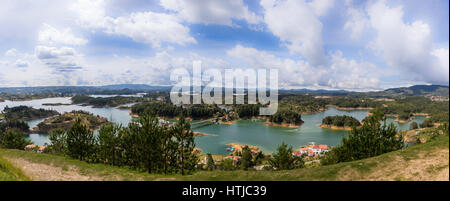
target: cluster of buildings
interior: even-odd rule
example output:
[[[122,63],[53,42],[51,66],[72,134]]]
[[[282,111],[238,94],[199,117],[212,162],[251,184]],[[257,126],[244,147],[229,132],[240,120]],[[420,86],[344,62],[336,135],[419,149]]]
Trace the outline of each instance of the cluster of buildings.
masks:
[[[313,143],[309,143],[309,145],[305,147],[302,147],[294,152],[293,151],[293,155],[298,156],[306,156],[310,157],[321,156],[325,154],[326,152],[330,151],[330,147],[328,145],[322,144],[316,145],[316,144],[312,142]]]
[[[48,147],[44,146],[31,144],[26,146],[25,146],[24,150],[27,151],[32,151],[37,153],[41,153]]]

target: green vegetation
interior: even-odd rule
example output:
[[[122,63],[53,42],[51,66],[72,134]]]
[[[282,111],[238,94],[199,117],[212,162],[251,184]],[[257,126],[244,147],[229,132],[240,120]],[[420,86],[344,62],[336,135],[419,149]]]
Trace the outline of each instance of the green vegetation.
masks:
[[[408,129],[413,130],[418,128],[418,126],[417,122],[413,122],[410,124],[410,128]]]
[[[325,99],[318,99],[314,98],[314,96],[305,95],[293,94],[280,94],[279,110],[290,110],[297,113],[303,114],[320,112],[326,108],[327,102]]]
[[[190,129],[190,124],[182,117],[175,125],[170,128],[164,125],[159,125],[158,119],[150,116],[143,116],[133,121],[126,127],[110,124],[105,125],[100,128],[98,137],[94,136],[89,127],[82,122],[80,118],[77,118],[74,123],[67,131],[57,130],[51,134],[50,140],[52,144],[48,146],[48,153],[66,155],[72,158],[93,163],[102,163],[117,166],[125,166],[133,169],[150,173],[174,173],[189,174],[194,170],[198,160],[193,150],[195,146],[193,133]]]
[[[24,149],[26,145],[28,145],[32,143],[30,140],[26,140],[23,136],[23,133],[20,131],[16,129],[9,129],[5,131],[4,132],[0,131],[0,147],[10,149],[19,149],[23,150]]]
[[[1,157],[1,154],[0,157],[0,181],[27,181],[30,179],[24,175],[20,169],[16,168],[12,165],[6,160]]]
[[[24,133],[30,132],[29,131],[29,127],[27,123],[23,121],[14,119],[7,119],[3,121],[0,120],[0,133],[3,132],[4,132],[9,129],[15,129],[19,130]]]
[[[393,124],[387,125],[383,114],[377,109],[372,115],[368,117],[363,121],[364,123],[361,128],[354,127],[347,137],[343,138],[341,144],[333,149],[325,155],[321,161],[322,164],[331,164],[356,160],[358,160],[375,156],[400,149],[404,146],[403,138],[396,137],[397,129]]]
[[[94,107],[116,107],[124,104],[133,103],[137,102],[142,100],[144,98],[136,97],[126,97],[122,96],[106,97],[93,97],[82,95],[76,95],[71,98],[73,104],[80,104],[91,105]]]
[[[172,118],[177,117],[181,115],[195,119],[202,119],[215,117],[214,116],[219,113],[223,113],[224,111],[215,105],[208,105],[204,104],[200,105],[178,106],[168,103],[160,101],[153,101],[149,102],[141,103],[133,105],[131,109],[132,113],[140,115],[155,115],[159,117],[165,117]]]
[[[280,123],[285,123],[298,125],[303,123],[302,119],[301,118],[301,114],[292,110],[283,109],[279,109],[275,114],[270,116],[269,119],[270,122],[275,123],[282,124]]]
[[[356,118],[349,116],[344,115],[342,116],[329,116],[325,117],[322,121],[322,124],[331,126],[329,125],[340,127],[357,127],[361,125],[361,124]]]
[[[449,101],[433,101],[426,97],[416,96],[408,97],[396,99],[396,101],[388,102],[384,103],[386,107],[378,107],[384,114],[399,114],[398,118],[401,120],[407,120],[411,117],[416,113],[425,113],[431,116],[430,121],[434,123],[443,122],[449,122]]]
[[[289,146],[283,142],[277,149],[277,151],[273,154],[273,158],[270,159],[269,162],[276,170],[288,170],[296,168],[300,168],[304,167],[304,162],[302,158],[294,155],[292,154],[293,152],[292,146]]]
[[[92,130],[96,129],[102,125],[108,123],[107,119],[84,111],[75,111],[74,111],[58,115],[58,116],[47,119],[37,125],[37,127],[32,132],[48,134],[58,129],[66,130],[78,119],[79,119]]]
[[[6,106],[3,111],[4,113],[4,117],[7,119],[15,119],[24,121],[25,120],[32,120],[36,119],[45,118],[59,114],[58,113],[58,112],[53,110],[37,109],[31,107],[25,106],[19,106],[10,108]]]
[[[363,98],[345,97],[335,97],[331,99],[330,98],[328,104],[344,108],[374,108],[381,105],[380,102],[377,102],[372,100],[368,98]]]
[[[374,157],[360,160],[310,168],[305,168],[289,170],[269,171],[245,171],[241,170],[227,171],[218,170],[212,171],[197,171],[191,175],[172,175],[150,174],[130,169],[126,167],[120,167],[101,164],[93,164],[77,160],[69,159],[65,157],[51,154],[41,154],[19,150],[5,149],[0,149],[0,166],[3,165],[2,158],[8,157],[9,160],[19,159],[29,161],[30,163],[50,165],[64,169],[72,169],[77,170],[77,174],[97,180],[161,180],[216,181],[265,181],[269,180],[274,181],[308,181],[315,180],[315,181],[352,180],[448,180],[448,178],[442,178],[438,176],[441,171],[448,171],[448,154],[449,140],[448,136],[440,135],[436,139],[423,144],[416,145]],[[423,170],[419,176],[410,171],[404,171],[410,168],[414,168],[417,172]],[[40,179],[39,175],[34,175],[29,179]],[[14,169],[18,172],[21,171],[9,165],[9,169]],[[230,164],[231,160],[226,159],[227,163]],[[27,180],[25,179],[11,179],[14,180]],[[411,161],[415,162],[413,167]],[[0,180],[3,180],[0,175]]]

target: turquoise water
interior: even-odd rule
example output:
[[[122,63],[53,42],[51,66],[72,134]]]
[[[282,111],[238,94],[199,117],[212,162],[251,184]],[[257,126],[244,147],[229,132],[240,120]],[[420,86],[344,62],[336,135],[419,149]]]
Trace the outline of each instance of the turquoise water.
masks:
[[[266,126],[262,120],[241,120],[231,125],[213,124],[206,126],[192,129],[196,131],[208,134],[214,134],[219,136],[204,136],[195,138],[196,145],[203,150],[204,153],[222,154],[226,154],[226,144],[231,143],[239,143],[259,146],[263,151],[268,153],[275,151],[278,145],[284,142],[296,148],[312,142],[334,146],[338,145],[343,137],[347,135],[347,131],[324,129],[318,126],[324,117],[336,115],[346,115],[354,117],[360,121],[368,115],[368,111],[357,110],[351,111],[343,111],[330,107],[329,109],[321,113],[306,115],[301,115],[304,123],[300,128],[286,128]],[[37,108],[53,109],[61,113],[68,112],[75,110],[84,110],[106,118],[111,121],[120,124],[126,125],[132,120],[128,110],[120,110],[116,108],[93,108],[90,106],[72,105],[52,106],[43,106],[42,103],[71,103],[70,98],[49,98],[44,99],[25,101],[10,101],[0,102],[0,111],[7,105],[10,107],[25,105]],[[49,142],[48,134],[31,134],[27,137],[32,140],[35,144],[42,145]],[[401,130],[408,130],[410,123],[400,124],[394,122],[394,118],[388,118],[386,122],[395,124]],[[45,119],[37,119],[39,120],[28,121],[31,129]],[[413,120],[420,124],[426,118],[423,116],[418,116]]]

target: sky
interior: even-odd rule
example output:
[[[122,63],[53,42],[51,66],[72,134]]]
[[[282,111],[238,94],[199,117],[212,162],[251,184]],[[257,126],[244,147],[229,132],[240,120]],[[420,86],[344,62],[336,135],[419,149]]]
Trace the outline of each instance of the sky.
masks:
[[[449,84],[449,0],[367,0],[145,0],[57,0],[2,0],[0,11],[0,87],[39,86],[64,86],[126,84],[173,85],[169,74],[176,68],[192,69],[193,60],[202,60],[202,69],[268,69],[278,69],[279,88],[338,89],[360,91],[367,91],[419,84]]]

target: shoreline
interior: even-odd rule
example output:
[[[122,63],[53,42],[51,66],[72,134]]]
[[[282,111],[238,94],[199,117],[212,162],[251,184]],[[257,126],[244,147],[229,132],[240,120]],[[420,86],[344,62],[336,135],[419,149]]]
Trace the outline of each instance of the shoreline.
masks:
[[[219,136],[215,134],[207,134],[200,132],[193,131],[193,135],[196,136]]]
[[[332,125],[320,124],[317,125],[320,127],[326,129],[336,130],[340,130],[351,131],[352,129],[352,127],[340,127]],[[359,128],[362,126],[359,126],[355,128]]]
[[[266,126],[280,127],[287,128],[300,128],[300,126],[304,123],[296,124],[292,124],[284,123],[278,124],[280,123],[275,123],[267,121],[265,123]]]
[[[339,110],[347,111],[356,110],[369,110],[369,111],[374,109],[376,108],[368,107],[355,107],[357,108],[353,107],[341,107],[334,105],[326,105],[329,106],[333,107]]]

